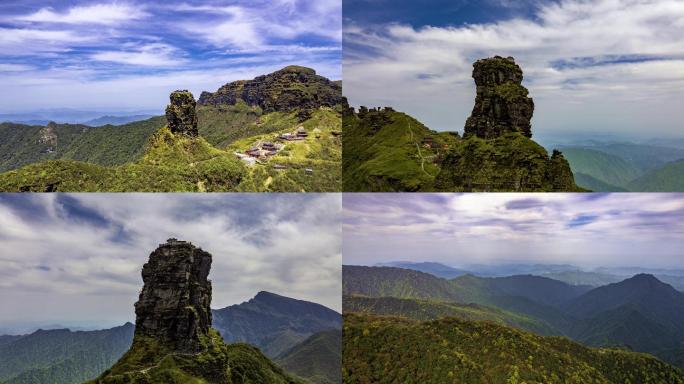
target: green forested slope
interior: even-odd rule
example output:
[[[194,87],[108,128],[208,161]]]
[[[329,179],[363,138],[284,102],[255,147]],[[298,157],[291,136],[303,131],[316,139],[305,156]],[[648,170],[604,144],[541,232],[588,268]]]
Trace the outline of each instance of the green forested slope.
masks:
[[[684,191],[684,158],[682,160],[671,162],[649,171],[627,184],[627,186],[631,191],[652,192],[680,192]]]
[[[462,139],[454,132],[433,132],[410,116],[387,108],[366,110],[362,108],[358,113],[347,113],[343,119],[344,133],[343,156],[344,190],[351,192],[380,191],[578,191],[567,163],[558,151],[550,156],[543,147],[519,133],[507,133],[495,138],[485,139],[474,136]],[[430,140],[435,144],[427,145],[425,140]]]
[[[276,359],[276,363],[288,372],[294,374],[307,380],[313,384],[339,384],[341,381],[341,339],[342,337],[341,330],[328,330],[314,334],[299,344],[284,353]]]
[[[617,156],[591,149],[583,148],[564,148],[563,152],[565,156],[570,164],[573,173],[588,175],[605,183],[619,187],[624,187],[625,185],[639,176],[642,172],[636,166],[628,162]]]
[[[44,331],[40,330],[32,334],[21,337],[0,347],[0,383],[7,384],[31,384],[40,383],[63,384],[76,384],[95,377],[115,362],[130,346],[133,336],[134,326],[130,323],[123,326],[101,331],[86,331],[72,332],[68,330],[52,330]]]
[[[88,382],[88,384],[234,384],[294,384],[302,382],[289,376],[266,357],[255,347],[245,344],[225,344],[216,330],[211,330],[205,341],[205,351],[194,354],[171,353],[152,338],[138,339],[116,364],[102,373],[98,378]]]
[[[585,384],[590,383],[613,384],[671,384],[684,383],[684,376],[681,371],[648,355],[614,349],[591,349],[561,337],[547,337],[491,323],[447,318],[422,322],[403,319],[345,314],[343,340],[343,383],[400,383],[537,384]]]

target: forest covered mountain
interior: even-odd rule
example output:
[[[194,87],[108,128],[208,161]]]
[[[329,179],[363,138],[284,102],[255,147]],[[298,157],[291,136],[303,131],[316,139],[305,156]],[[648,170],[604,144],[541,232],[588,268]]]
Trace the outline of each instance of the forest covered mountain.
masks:
[[[684,149],[673,146],[666,146],[666,142],[657,142],[658,145],[630,143],[594,143],[590,145],[571,145],[561,147],[571,167],[578,185],[596,191],[601,191],[663,192],[671,192],[684,191]]]
[[[341,369],[340,344],[342,315],[319,304],[290,298],[267,292],[259,292],[253,299],[241,304],[212,310],[213,326],[221,335],[225,343],[247,343],[257,348],[287,372],[303,379],[312,384],[338,383]],[[100,331],[41,330],[25,336],[0,336],[0,384],[77,384],[97,376],[115,363],[130,347],[133,339],[134,325],[129,323],[124,326]]]
[[[522,83],[522,71],[513,58],[496,57],[479,60],[474,64],[473,77],[477,86],[475,105],[465,124],[463,138],[457,132],[440,132],[432,131],[412,117],[389,108],[372,108],[360,107],[358,113],[350,109],[343,117],[344,134],[343,154],[344,190],[352,192],[391,191],[462,191],[466,192],[489,191],[579,191],[567,162],[560,152],[554,150],[550,156],[544,148],[532,140],[531,123],[534,105]]]
[[[466,275],[447,280],[422,272],[386,267],[343,266],[343,293],[345,297],[345,313],[362,313],[366,315],[398,316],[422,321],[447,317],[491,322],[533,332],[540,335],[555,335],[568,337],[587,346],[598,347],[618,347],[623,349],[649,353],[681,368],[684,337],[681,328],[684,323],[684,294],[648,274],[637,275],[620,282],[595,288],[585,285],[573,285],[544,277],[529,275],[488,278]]]
[[[343,383],[467,383],[471,384],[564,383],[582,384],[589,383],[614,384],[621,383],[666,384],[684,383],[684,376],[680,370],[661,361],[651,355],[610,348],[589,348],[565,338],[542,336],[486,321],[463,320],[455,317],[418,321],[403,318],[353,314],[344,314],[343,363]]]
[[[261,291],[249,301],[217,310],[213,310],[214,326],[221,334],[226,342],[245,342],[259,347],[267,356],[275,358],[316,333],[332,329],[341,329],[341,315],[334,311],[319,304],[289,298],[268,292]]]
[[[0,190],[7,191],[312,191],[339,191],[341,187],[341,113],[346,104],[341,94],[341,84],[317,75],[309,68],[291,66],[253,80],[229,83],[211,97],[204,93],[198,106],[190,93],[187,102],[192,108],[182,109],[191,128],[187,131],[168,132],[169,121],[159,117],[120,126],[89,127],[84,125],[50,124],[44,127],[4,123],[0,127],[0,134],[5,139],[0,146],[0,172]]]
[[[0,337],[0,347],[0,384],[62,384],[79,383],[97,376],[120,358],[133,341],[134,324],[128,323],[122,326],[105,330],[73,332],[67,329],[39,330],[27,335],[11,337]]]

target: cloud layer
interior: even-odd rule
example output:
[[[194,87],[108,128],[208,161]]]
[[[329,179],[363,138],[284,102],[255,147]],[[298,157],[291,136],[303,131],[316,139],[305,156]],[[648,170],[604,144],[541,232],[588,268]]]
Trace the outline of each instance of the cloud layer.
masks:
[[[495,55],[514,56],[525,72],[525,82],[536,104],[533,131],[547,135],[559,132],[599,132],[633,136],[643,133],[647,135],[679,135],[684,114],[678,103],[684,96],[684,46],[680,43],[684,29],[684,3],[678,0],[565,0],[543,2],[529,15],[503,18],[497,21],[434,27],[427,24],[419,26],[389,22],[378,26],[346,20],[344,34],[344,59],[345,93],[354,105],[392,105],[417,117],[435,129],[461,130],[472,108],[475,92],[471,74],[473,61]]]
[[[112,110],[140,110],[161,111],[170,92],[175,89],[186,88],[198,93],[204,90],[212,91],[229,81],[251,78],[293,64],[313,67],[322,75],[336,79],[341,78],[341,4],[340,0],[215,1],[211,0],[129,1],[94,0],[42,1],[11,0],[0,3],[0,78],[4,91],[0,97],[0,113],[15,113],[47,108],[70,108]]]
[[[595,194],[348,194],[343,197],[343,251],[345,264],[371,265],[382,262],[402,260],[423,261],[437,261],[456,266],[472,264],[531,262],[548,264],[565,263],[587,268],[624,266],[683,268],[682,250],[684,245],[684,194]]]
[[[142,285],[140,272],[150,253],[170,236],[188,240],[212,254],[213,308],[220,308],[247,300],[262,290],[320,303],[337,310],[341,307],[341,229],[340,222],[341,196],[336,194],[229,194],[208,196],[173,194],[81,194],[67,195],[0,195],[0,299],[3,309],[0,315],[0,329],[15,322],[74,323],[112,325],[134,319],[132,306]]]

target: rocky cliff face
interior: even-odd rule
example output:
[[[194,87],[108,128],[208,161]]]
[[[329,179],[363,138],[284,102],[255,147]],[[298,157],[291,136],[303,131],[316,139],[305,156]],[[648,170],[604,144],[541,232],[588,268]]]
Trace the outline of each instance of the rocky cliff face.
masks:
[[[166,109],[166,116],[169,128],[171,132],[185,134],[191,136],[198,136],[196,108],[196,102],[192,93],[186,90],[177,90],[170,94],[170,103]]]
[[[142,274],[144,285],[135,308],[136,318],[136,336],[152,337],[160,341],[174,351],[195,352],[202,350],[201,338],[206,337],[211,324],[211,282],[207,279],[212,259],[211,255],[188,242],[169,239],[166,243],[159,246],[150,256],[149,260],[143,267]]]
[[[218,106],[223,105],[235,105],[238,101],[242,101],[251,106],[259,106],[266,113],[278,111],[283,112],[299,111],[305,113],[323,106],[331,107],[343,104],[345,100],[342,96],[342,88],[340,83],[332,81],[322,76],[317,75],[313,69],[297,66],[289,66],[270,74],[256,77],[252,80],[237,81],[226,84],[213,93],[203,92],[200,97],[198,103],[202,105]]]
[[[465,136],[475,135],[481,138],[494,138],[508,132],[518,132],[529,138],[531,134],[531,119],[533,115],[534,107],[533,101],[528,95],[528,90],[522,85],[523,73],[512,57],[504,58],[495,55],[495,57],[479,60],[474,64],[473,78],[476,84],[476,101],[471,115],[467,120],[465,126]]]
[[[144,285],[135,307],[136,327],[132,345],[116,364],[86,384],[159,384],[182,383],[247,384],[267,383],[278,384],[303,384],[301,381],[291,378],[261,353],[257,348],[244,344],[227,345],[216,330],[211,328],[211,282],[207,279],[212,261],[211,255],[188,242],[170,239],[150,254],[149,260],[143,267],[142,274]]]

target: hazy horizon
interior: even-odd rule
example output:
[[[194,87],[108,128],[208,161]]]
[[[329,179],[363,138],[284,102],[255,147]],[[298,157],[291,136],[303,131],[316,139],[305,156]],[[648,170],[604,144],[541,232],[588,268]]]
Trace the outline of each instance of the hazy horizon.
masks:
[[[213,285],[212,308],[221,308],[249,300],[261,290],[320,304],[341,312],[341,238],[340,219],[341,199],[339,194],[126,194],[44,194],[24,195],[0,194],[0,278],[0,301],[4,305],[0,317],[0,330],[26,323],[102,326],[119,325],[135,319],[133,306],[142,287],[141,269],[152,251],[171,237],[187,240],[212,254],[213,260],[210,276]]]
[[[681,251],[684,247],[684,194],[638,193],[546,194],[522,193],[444,194],[434,193],[412,194],[360,194],[343,195],[343,264],[372,265],[394,261],[437,262],[451,266],[517,264],[533,263],[551,265],[565,264],[574,265],[584,269],[629,267],[675,269],[684,269]]]
[[[617,134],[621,137],[682,137],[681,126],[684,114],[679,102],[684,96],[684,46],[678,43],[684,30],[684,5],[678,0],[637,1],[633,0],[552,0],[530,1],[474,0],[415,2],[408,0],[345,0],[343,34],[345,95],[353,106],[389,106],[411,115],[433,130],[461,132],[474,104],[475,86],[472,76],[472,65],[476,60],[497,55],[514,57],[524,72],[523,85],[528,88],[535,103],[532,134],[546,137],[561,132],[573,132],[583,135]]]

